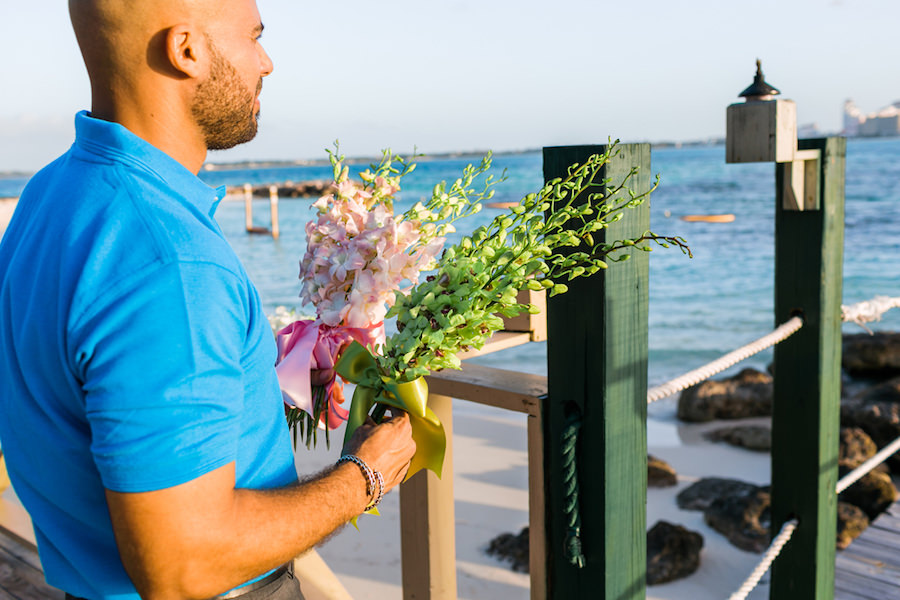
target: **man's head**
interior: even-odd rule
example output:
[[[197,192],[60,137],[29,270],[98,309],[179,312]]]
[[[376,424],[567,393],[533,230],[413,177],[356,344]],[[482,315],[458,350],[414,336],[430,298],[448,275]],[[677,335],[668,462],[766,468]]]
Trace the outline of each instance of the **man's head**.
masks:
[[[258,98],[263,78],[272,71],[272,63],[258,41],[263,28],[254,0],[69,0],[70,15],[92,84],[92,113],[97,117],[119,122],[175,156],[179,151],[166,148],[176,140],[193,147],[203,145],[203,150],[228,148],[252,139],[256,133],[259,108]]]

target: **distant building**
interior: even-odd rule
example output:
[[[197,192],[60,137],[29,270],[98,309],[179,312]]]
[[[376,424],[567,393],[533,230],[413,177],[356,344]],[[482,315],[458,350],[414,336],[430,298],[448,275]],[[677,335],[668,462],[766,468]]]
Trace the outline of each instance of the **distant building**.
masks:
[[[798,138],[804,139],[811,138],[815,138],[822,137],[823,134],[819,127],[817,123],[810,123],[808,124],[799,125],[797,131]]]
[[[864,116],[851,99],[844,102],[843,134],[849,137],[884,137],[900,135],[900,100],[874,113]]]
[[[845,100],[843,111],[843,123],[842,134],[848,137],[854,137],[859,135],[859,129],[860,125],[866,118],[855,104],[852,99]]]

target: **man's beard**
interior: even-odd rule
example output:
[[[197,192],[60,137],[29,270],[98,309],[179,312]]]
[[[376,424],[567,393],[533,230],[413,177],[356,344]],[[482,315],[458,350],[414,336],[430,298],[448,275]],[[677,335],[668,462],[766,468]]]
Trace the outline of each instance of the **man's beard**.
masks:
[[[212,150],[224,150],[252,140],[257,132],[259,114],[253,115],[255,96],[246,89],[233,65],[225,59],[211,41],[209,47],[212,61],[209,77],[198,85],[191,109],[192,115],[204,135],[207,149]],[[257,96],[261,89],[262,79],[260,78],[256,91]]]

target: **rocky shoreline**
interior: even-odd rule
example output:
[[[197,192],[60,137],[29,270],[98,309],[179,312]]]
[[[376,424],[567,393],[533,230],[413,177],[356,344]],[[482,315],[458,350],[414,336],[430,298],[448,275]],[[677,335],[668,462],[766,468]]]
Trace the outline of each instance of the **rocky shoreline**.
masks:
[[[900,332],[880,332],[875,334],[845,335],[843,339],[841,421],[839,444],[839,477],[858,466],[900,435]],[[702,511],[704,523],[734,546],[748,552],[761,553],[768,547],[770,540],[770,486],[724,477],[703,477],[679,492],[675,499],[680,510]],[[733,377],[707,381],[682,392],[678,401],[677,417],[684,423],[706,423],[771,416],[773,384],[771,374],[746,368]],[[837,550],[845,549],[880,514],[897,500],[900,477],[900,456],[896,455],[840,493],[838,499]],[[660,519],[649,528],[647,542],[647,584],[654,585],[682,579],[697,571],[702,561],[703,536],[676,523]],[[753,453],[768,453],[771,448],[771,427],[770,422],[715,427],[705,431],[704,438],[709,441],[739,447]],[[517,535],[503,534],[488,546],[488,553],[511,562],[517,570],[528,570],[527,530]],[[648,456],[648,488],[677,486],[678,474],[665,462],[665,456]]]
[[[265,184],[249,185],[252,197],[270,198],[270,188],[275,187],[279,198],[317,198],[330,192],[333,186],[333,181],[327,180],[309,180],[297,182],[289,181],[272,184]],[[245,186],[227,186],[226,193],[230,196],[244,196],[245,192]]]

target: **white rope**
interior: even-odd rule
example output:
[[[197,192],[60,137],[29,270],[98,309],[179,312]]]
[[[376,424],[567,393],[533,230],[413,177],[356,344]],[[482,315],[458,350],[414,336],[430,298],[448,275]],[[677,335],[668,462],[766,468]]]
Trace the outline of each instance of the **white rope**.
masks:
[[[685,374],[659,386],[654,387],[648,390],[648,404],[667,397],[703,381],[752,356],[784,340],[802,327],[803,321],[799,316],[795,316],[768,334],[749,344],[735,350],[706,365]]]
[[[900,308],[900,297],[877,296],[870,300],[860,302],[849,306],[845,305],[841,305],[841,315],[842,321],[855,323],[867,331],[871,334],[872,332],[864,323],[881,320],[884,313],[894,308]]]
[[[839,494],[862,477],[879,465],[900,449],[900,438],[897,438],[869,459],[847,474],[838,481],[836,491]]]
[[[784,523],[779,533],[773,540],[769,548],[757,566],[744,582],[739,589],[730,596],[728,600],[744,600],[755,587],[768,570],[784,546],[790,539],[798,523],[797,519],[793,519]]]

